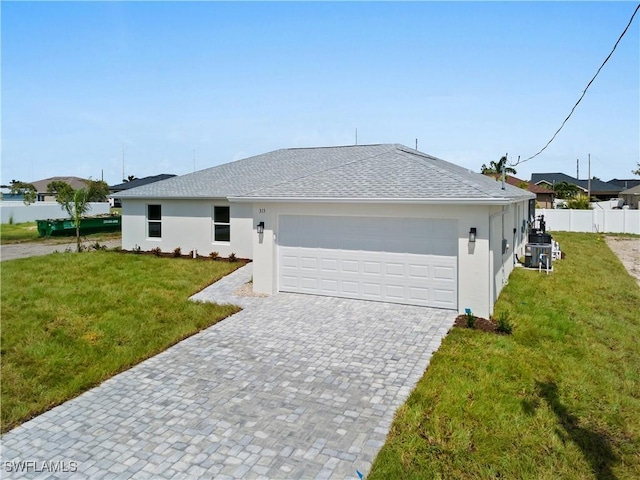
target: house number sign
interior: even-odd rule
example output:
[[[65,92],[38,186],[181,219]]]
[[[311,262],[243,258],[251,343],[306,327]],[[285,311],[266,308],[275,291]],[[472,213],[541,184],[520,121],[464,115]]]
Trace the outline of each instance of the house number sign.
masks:
[[[259,213],[266,213],[266,209],[264,208],[259,208]]]

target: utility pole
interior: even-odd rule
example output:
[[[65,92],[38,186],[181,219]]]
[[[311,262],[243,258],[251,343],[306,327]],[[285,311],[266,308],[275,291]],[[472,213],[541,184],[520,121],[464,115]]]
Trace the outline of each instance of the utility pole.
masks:
[[[588,198],[590,201],[591,183],[590,164],[590,154],[588,154]]]
[[[415,149],[417,152],[418,148],[418,140],[416,137],[415,144]]]
[[[124,156],[125,154],[124,145],[123,143],[122,150],[122,181],[125,181],[125,163]]]
[[[358,143],[358,131],[356,127],[355,132],[355,144],[357,147]]]
[[[508,155],[508,153],[506,153],[504,159],[505,157],[505,160],[502,164],[501,173],[502,180],[502,184],[501,189],[504,190],[505,190],[506,173],[506,167]]]
[[[576,177],[579,181],[579,159],[577,159],[576,162]]]

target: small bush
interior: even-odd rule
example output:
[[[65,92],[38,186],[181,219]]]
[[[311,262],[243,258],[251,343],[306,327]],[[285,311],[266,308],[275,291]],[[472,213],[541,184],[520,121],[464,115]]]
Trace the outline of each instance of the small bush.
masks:
[[[233,253],[230,253],[228,258],[229,262],[235,262],[237,259],[235,253],[231,252]]]
[[[90,248],[91,248],[97,251],[101,250],[105,250],[107,249],[106,245],[102,244],[100,244],[97,240],[96,242],[92,244]]]
[[[475,328],[476,322],[476,317],[470,311],[466,313],[467,328],[469,328],[471,329]]]
[[[173,252],[173,257],[180,257],[182,255],[181,248],[182,247],[176,247]]]
[[[209,254],[209,255],[212,260],[214,260],[218,259],[219,255],[219,252],[215,251],[214,251]]]
[[[507,312],[502,312],[499,317],[497,324],[497,331],[501,333],[511,334],[513,330],[513,326],[509,320]]]
[[[160,247],[155,247],[157,248],[153,248],[151,251],[154,255],[158,257],[160,256],[162,252]]]

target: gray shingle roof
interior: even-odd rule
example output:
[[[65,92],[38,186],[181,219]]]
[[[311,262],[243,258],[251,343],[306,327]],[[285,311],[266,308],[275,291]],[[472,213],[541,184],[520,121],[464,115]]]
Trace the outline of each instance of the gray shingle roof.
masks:
[[[541,182],[545,182],[552,185],[556,183],[565,182],[575,185],[587,191],[588,187],[588,180],[580,180],[563,173],[533,173],[530,182],[537,184]],[[606,194],[610,193],[613,194],[620,192],[623,187],[607,182],[595,179],[591,179],[591,194]]]
[[[502,202],[535,197],[525,190],[509,185],[503,191],[499,182],[469,170],[398,144],[283,149],[128,190],[119,194],[120,198],[232,198],[237,200],[266,199],[356,199],[371,200],[378,199],[395,200],[488,200]]]

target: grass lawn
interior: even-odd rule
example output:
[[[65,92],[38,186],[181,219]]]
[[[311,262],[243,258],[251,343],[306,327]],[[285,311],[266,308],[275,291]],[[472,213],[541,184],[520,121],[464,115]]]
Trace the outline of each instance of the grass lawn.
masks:
[[[385,445],[377,456],[368,479],[489,478],[538,479],[640,479],[640,289],[605,243],[603,237],[595,234],[559,233],[553,235],[567,255],[565,259],[554,263],[555,270],[550,276],[520,269],[513,272],[497,303],[495,317],[506,311],[515,327],[513,335],[503,336],[456,328],[448,335],[412,394],[398,411]]]
[[[73,397],[189,336],[236,312],[237,307],[189,302],[188,297],[242,265],[242,262],[202,261],[96,251],[82,254],[65,253],[1,262],[1,313],[2,319],[1,342],[1,408],[2,432]]]
[[[36,242],[57,243],[64,243],[75,242],[75,236],[40,237],[37,230],[37,226],[36,222],[25,222],[14,224],[4,224],[0,225],[0,244],[4,245],[20,243]],[[97,242],[121,238],[121,232],[103,232],[84,235],[81,238]]]

